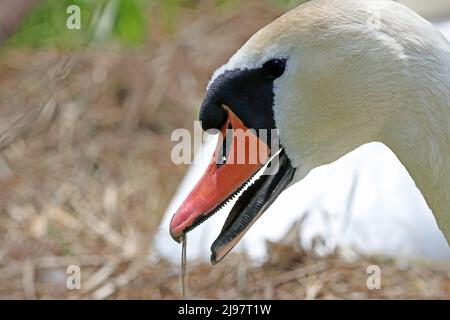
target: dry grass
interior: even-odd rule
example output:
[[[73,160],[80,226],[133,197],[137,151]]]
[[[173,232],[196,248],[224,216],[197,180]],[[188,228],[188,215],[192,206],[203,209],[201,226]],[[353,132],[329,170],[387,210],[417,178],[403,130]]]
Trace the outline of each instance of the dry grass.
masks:
[[[232,8],[220,11],[209,7],[206,1],[196,10],[186,9],[182,13],[172,33],[163,30],[158,20],[153,20],[151,40],[142,48],[125,51],[112,47],[92,48],[83,52],[71,53],[56,51],[13,50],[3,51],[0,60],[0,298],[180,298],[179,267],[164,261],[153,261],[147,258],[152,249],[151,238],[161,220],[161,216],[186,168],[173,165],[170,160],[170,134],[173,129],[182,127],[191,128],[207,81],[212,70],[227,59],[251,34],[282,12],[261,2],[249,0],[239,11]],[[223,263],[213,268],[208,264],[189,265],[191,297],[208,298],[275,298],[279,299],[324,298],[450,298],[450,273],[423,266],[402,266],[391,260],[377,260],[383,271],[383,289],[370,291],[366,287],[366,267],[375,262],[367,257],[348,263],[334,255],[328,258],[319,258],[298,248],[281,243],[273,244],[271,260],[261,267],[255,267],[242,256],[232,255]],[[66,267],[72,264],[82,267],[82,290],[66,290]]]

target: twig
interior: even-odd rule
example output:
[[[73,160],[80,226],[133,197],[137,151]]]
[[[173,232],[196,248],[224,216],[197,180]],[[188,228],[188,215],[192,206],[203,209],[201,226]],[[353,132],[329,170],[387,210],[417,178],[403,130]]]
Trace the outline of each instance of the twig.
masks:
[[[98,289],[92,294],[92,298],[98,300],[104,299],[110,296],[120,288],[126,285],[138,276],[140,272],[144,265],[145,264],[137,262],[133,264],[124,272],[116,278],[110,281]]]
[[[83,292],[88,292],[90,291],[104,282],[111,275],[115,272],[119,265],[118,261],[110,261],[93,274],[91,276],[83,285]]]
[[[23,265],[22,274],[22,284],[24,292],[25,298],[28,299],[37,299],[35,287],[34,282],[35,274],[35,270],[33,261],[31,259],[27,259]]]
[[[310,275],[322,272],[328,269],[328,263],[323,261],[318,263],[310,265],[294,270],[286,272],[272,278],[270,282],[272,286],[276,287],[290,281],[295,280]],[[268,281],[265,279],[258,281],[253,287],[249,288],[254,291],[261,289],[266,287]]]
[[[305,266],[301,268],[283,273],[279,275],[273,277],[269,280],[265,278],[257,282],[253,285],[249,285],[247,291],[248,294],[255,291],[259,290],[263,290],[267,295],[267,290],[269,290],[269,293],[274,293],[276,287],[288,282],[295,280],[314,274],[318,273],[323,272],[329,268],[328,263],[324,261]],[[233,288],[224,294],[223,297],[230,299],[238,297],[239,293],[237,289]]]

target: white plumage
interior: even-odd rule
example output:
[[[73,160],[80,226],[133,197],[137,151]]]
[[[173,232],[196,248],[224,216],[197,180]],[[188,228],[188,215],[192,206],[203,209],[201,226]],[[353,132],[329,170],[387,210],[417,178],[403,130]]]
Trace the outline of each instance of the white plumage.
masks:
[[[450,257],[450,250],[427,205],[431,206],[442,230],[450,232],[450,46],[441,34],[430,24],[402,6],[388,1],[328,0],[327,5],[332,14],[325,11],[323,1],[317,0],[299,13],[294,10],[256,34],[216,75],[225,69],[254,67],[271,57],[286,55],[291,56],[287,74],[278,81],[275,103],[275,117],[291,161],[300,168],[298,178],[302,179],[310,170],[333,161],[357,147],[362,146],[331,165],[315,169],[304,179],[283,193],[280,197],[244,237],[240,247],[251,247],[250,253],[257,257],[264,257],[264,239],[278,240],[306,211],[310,212],[303,228],[302,239],[306,244],[317,234],[324,236],[330,246],[354,247],[363,252],[410,256],[423,256],[441,259]],[[167,213],[154,243],[163,256],[179,260],[179,246],[170,240],[167,227],[174,211],[203,170],[202,165],[191,168]],[[209,246],[220,230],[225,212],[190,234],[190,258],[208,257]],[[389,149],[378,143],[365,144],[372,141],[380,141],[388,145],[406,166],[425,197],[427,204],[405,169]],[[305,29],[300,40],[297,33],[279,33],[280,24]],[[348,206],[347,196],[351,189],[354,176],[357,182],[352,205]],[[308,37],[311,26],[319,28],[321,37]],[[314,23],[306,19],[317,19]]]

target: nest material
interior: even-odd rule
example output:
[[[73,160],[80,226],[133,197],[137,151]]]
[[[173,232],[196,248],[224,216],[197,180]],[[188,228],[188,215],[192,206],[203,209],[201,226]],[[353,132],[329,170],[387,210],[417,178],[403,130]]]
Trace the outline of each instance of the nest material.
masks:
[[[170,134],[174,128],[192,128],[205,86],[212,70],[224,62],[254,32],[279,15],[281,11],[261,1],[247,1],[243,8],[214,9],[205,1],[196,10],[183,9],[172,32],[164,31],[158,19],[152,19],[150,41],[141,48],[125,51],[112,46],[70,53],[51,49],[41,50],[7,49],[0,59],[0,298],[96,298],[151,299],[180,298],[179,266],[148,258],[153,255],[151,239],[161,220],[163,212],[186,168],[173,165],[170,159]],[[450,277],[448,272],[420,265],[402,265],[390,260],[374,260],[362,257],[347,263],[336,255],[320,258],[285,243],[271,244],[271,258],[263,266],[255,266],[242,256],[232,255],[216,267],[201,263],[188,264],[190,297],[205,298],[265,298],[288,299],[340,298],[450,298]],[[367,290],[367,265],[379,264],[382,271],[382,290]],[[79,265],[82,272],[82,290],[67,290],[66,284],[68,265]]]

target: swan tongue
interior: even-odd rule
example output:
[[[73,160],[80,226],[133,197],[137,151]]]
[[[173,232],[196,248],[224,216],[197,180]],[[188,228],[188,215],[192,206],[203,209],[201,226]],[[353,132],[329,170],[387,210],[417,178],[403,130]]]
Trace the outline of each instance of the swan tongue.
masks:
[[[219,209],[244,186],[247,181],[257,172],[261,169],[268,160],[270,156],[270,149],[268,145],[256,135],[256,133],[248,129],[242,122],[230,109],[226,108],[228,114],[228,118],[221,130],[221,133],[216,150],[206,171],[172,218],[170,225],[170,232],[173,239],[178,242],[184,234],[193,229],[215,213]],[[221,163],[224,155],[224,148],[228,144],[225,164]]]
[[[246,190],[245,190],[232,209],[228,217],[220,234],[211,247],[211,262],[215,264],[221,261],[234,247],[253,224],[273,202],[285,188],[289,185],[292,180],[295,170],[292,166],[283,149],[278,155],[279,163],[279,168],[276,174],[267,174],[267,168],[260,178]]]

